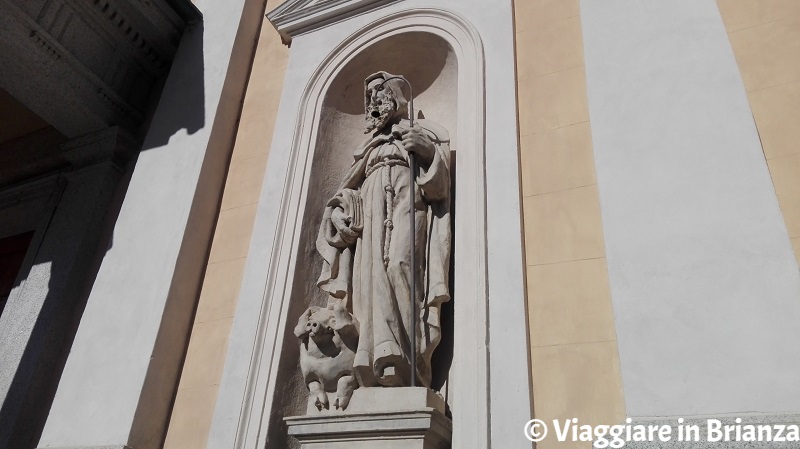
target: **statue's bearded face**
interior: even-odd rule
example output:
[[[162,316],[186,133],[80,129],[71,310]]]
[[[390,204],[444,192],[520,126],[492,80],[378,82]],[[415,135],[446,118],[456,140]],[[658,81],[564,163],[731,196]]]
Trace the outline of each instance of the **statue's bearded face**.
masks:
[[[366,115],[365,119],[367,122],[365,133],[383,129],[396,115],[397,108],[397,104],[393,90],[383,83],[384,79],[375,79],[368,84],[365,94],[367,99]]]

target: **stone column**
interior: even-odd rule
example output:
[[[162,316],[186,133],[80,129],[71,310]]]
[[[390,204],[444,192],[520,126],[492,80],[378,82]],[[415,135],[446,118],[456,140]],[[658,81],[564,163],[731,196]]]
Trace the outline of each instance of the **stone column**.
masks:
[[[150,449],[160,447],[167,424],[207,256],[247,75],[265,4],[264,0],[199,0],[194,2],[205,18],[185,31],[148,131],[114,229],[113,243],[105,256],[94,283],[39,444],[41,448],[123,448]]]
[[[52,382],[61,370],[63,353],[68,347],[74,315],[80,313],[87,283],[103,239],[103,230],[108,210],[127,161],[139,147],[131,139],[122,136],[117,127],[67,142],[61,148],[64,156],[71,162],[74,169],[16,190],[19,201],[32,204],[24,210],[8,212],[22,216],[35,232],[28,254],[28,261],[20,277],[23,281],[14,289],[0,321],[0,396],[2,403],[0,410],[0,447],[30,447],[46,414]]]

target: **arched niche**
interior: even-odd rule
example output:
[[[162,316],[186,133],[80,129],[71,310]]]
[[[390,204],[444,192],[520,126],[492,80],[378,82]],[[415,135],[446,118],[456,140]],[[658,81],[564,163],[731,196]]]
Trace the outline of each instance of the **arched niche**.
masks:
[[[451,269],[452,321],[451,342],[442,341],[435,358],[451,344],[446,397],[451,406],[454,432],[453,447],[483,447],[489,442],[489,420],[487,252],[484,140],[485,128],[483,50],[477,31],[458,15],[439,9],[417,9],[395,12],[373,22],[346,38],[324,59],[309,80],[301,97],[282,191],[271,193],[280,197],[279,210],[270,211],[275,221],[275,235],[265,252],[270,256],[261,282],[263,294],[257,322],[251,328],[235,325],[229,351],[249,344],[253,351],[246,364],[239,355],[228,356],[222,390],[242,392],[238,419],[231,417],[235,403],[218,405],[215,420],[220,430],[213,438],[224,438],[229,422],[235,422],[235,448],[281,447],[291,445],[282,418],[305,413],[307,393],[298,368],[299,344],[292,331],[300,314],[309,306],[325,303],[325,294],[315,286],[321,262],[314,245],[325,202],[333,195],[352,160],[352,152],[363,138],[363,79],[379,69],[406,76],[415,88],[415,109],[450,130],[455,179],[453,251]],[[246,276],[242,290],[250,290]],[[262,251],[257,242],[251,247]]]
[[[364,78],[381,70],[407,77],[414,90],[414,109],[416,117],[424,116],[451,130],[451,171],[453,171],[457,152],[458,74],[457,59],[452,46],[440,36],[426,31],[412,31],[395,34],[376,40],[361,50],[341,68],[323,94],[316,135],[311,150],[310,181],[307,187],[299,245],[283,338],[284,346],[278,372],[277,384],[285,386],[281,394],[274,397],[273,413],[268,442],[292,448],[295,441],[286,437],[281,417],[305,414],[307,391],[299,369],[298,341],[293,334],[294,323],[309,306],[325,306],[328,295],[315,286],[323,262],[316,249],[315,243],[325,204],[337,191],[339,185],[353,162],[353,151],[368,137],[364,133]],[[434,353],[434,387],[448,400],[447,382],[453,349],[453,302],[443,306],[443,340]],[[451,271],[451,291],[453,277]]]
[[[454,149],[457,138],[457,59],[451,46],[439,36],[428,32],[418,31],[402,33],[382,38],[361,51],[338,72],[323,96],[319,126],[313,150],[312,178],[315,185],[310,185],[309,202],[317,201],[322,208],[327,198],[315,198],[316,190],[322,189],[327,195],[333,193],[353,160],[352,151],[365,140],[364,127],[364,78],[380,70],[405,76],[413,86],[415,116],[421,114],[449,129]]]

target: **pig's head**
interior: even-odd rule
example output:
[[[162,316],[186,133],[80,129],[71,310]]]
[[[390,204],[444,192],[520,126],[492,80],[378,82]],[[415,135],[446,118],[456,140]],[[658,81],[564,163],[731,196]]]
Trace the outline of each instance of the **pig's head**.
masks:
[[[295,335],[302,340],[310,338],[316,342],[320,342],[329,340],[333,337],[334,331],[332,327],[333,315],[333,311],[326,308],[314,307],[310,307],[300,318],[295,329]]]

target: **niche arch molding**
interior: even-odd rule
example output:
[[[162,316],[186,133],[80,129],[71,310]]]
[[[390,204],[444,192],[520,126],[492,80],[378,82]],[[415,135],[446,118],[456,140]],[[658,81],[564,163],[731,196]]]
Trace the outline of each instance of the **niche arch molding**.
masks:
[[[324,58],[308,81],[301,97],[281,192],[262,190],[262,201],[265,195],[278,195],[279,210],[274,213],[275,231],[267,250],[258,251],[259,222],[257,218],[250,254],[264,253],[268,261],[248,263],[235,317],[208,447],[227,447],[253,449],[267,447],[276,395],[281,390],[276,381],[284,346],[283,337],[294,325],[294,317],[289,314],[294,274],[300,261],[298,255],[314,155],[326,94],[338,75],[351,60],[380,40],[405,33],[429,33],[445,41],[455,54],[457,66],[457,170],[455,207],[457,214],[452,242],[458,253],[453,265],[454,343],[450,391],[453,398],[453,448],[490,447],[489,354],[487,343],[489,338],[487,251],[487,224],[485,154],[486,117],[485,112],[485,62],[482,42],[478,31],[466,20],[457,14],[443,9],[417,8],[391,13],[368,24],[346,38]],[[249,268],[250,264],[268,267],[257,279]],[[260,291],[260,297],[249,295],[247,291]],[[248,288],[248,283],[259,283],[258,288]],[[243,310],[258,311],[253,317]]]

